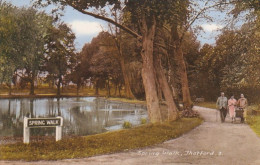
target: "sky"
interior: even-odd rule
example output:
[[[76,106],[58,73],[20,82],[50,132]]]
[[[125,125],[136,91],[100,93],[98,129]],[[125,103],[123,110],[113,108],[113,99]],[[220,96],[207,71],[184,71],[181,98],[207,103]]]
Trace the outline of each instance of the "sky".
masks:
[[[92,38],[98,35],[98,33],[107,28],[107,23],[101,20],[96,19],[90,16],[88,16],[77,11],[70,7],[66,7],[63,18],[61,16],[61,20],[68,24],[72,29],[72,30],[76,35],[76,42],[75,40],[77,50],[80,51],[84,45],[86,43],[87,43],[91,42]],[[224,26],[219,23],[215,22],[207,22],[202,20],[202,21],[198,20],[198,21],[194,23],[194,26],[199,25],[204,29],[198,33],[197,38],[200,41],[201,45],[206,44],[204,43],[213,44],[215,43],[215,39],[218,34],[220,34],[220,30]],[[30,0],[4,0],[11,3],[16,6],[20,7],[22,6],[29,7],[31,4]],[[211,12],[212,17],[219,18],[219,17],[223,17],[223,14],[222,14]]]

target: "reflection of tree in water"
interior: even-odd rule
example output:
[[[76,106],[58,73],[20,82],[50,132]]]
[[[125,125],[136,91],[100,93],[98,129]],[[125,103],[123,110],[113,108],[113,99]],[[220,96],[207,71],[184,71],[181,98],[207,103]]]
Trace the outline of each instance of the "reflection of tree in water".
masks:
[[[17,103],[17,100],[10,100],[12,99],[8,100],[8,106],[6,107],[3,105],[0,108],[0,120],[2,123],[0,122],[0,123],[2,127],[0,127],[0,135],[3,136],[9,135],[11,134],[14,136],[22,136],[23,124],[23,119],[24,115],[23,110],[23,106],[19,106],[21,107],[18,116],[16,113],[16,104],[13,104],[11,103],[12,101]],[[1,104],[3,104],[7,103],[5,102]],[[22,101],[19,103],[22,104]]]
[[[86,107],[82,107],[78,106],[70,108],[69,111],[69,115],[70,115],[69,119],[65,119],[65,123],[64,121],[66,132],[67,134],[84,135],[94,134],[99,133],[105,132],[107,130],[103,127],[106,127],[109,120],[109,116],[110,116],[108,111],[100,111],[100,109],[104,108],[104,105],[100,105],[100,100],[98,99],[93,99],[95,100],[91,103]],[[89,107],[90,105],[90,110],[87,110],[87,107]]]
[[[74,106],[71,110],[70,108],[71,115],[73,119],[74,120],[70,123],[73,128],[70,128],[74,130],[73,132],[77,135],[86,135],[98,133],[104,132],[104,129],[101,122],[100,124],[100,120],[99,113],[97,110],[93,111],[81,111],[79,106],[75,107]]]
[[[34,114],[33,109],[34,111],[33,106],[34,100],[32,99],[30,99],[30,118],[34,118]]]
[[[0,136],[7,136],[22,137],[23,135],[23,121],[25,116],[28,117],[36,117],[35,111],[34,107],[35,101],[34,99],[11,99],[7,100],[1,101],[0,110]],[[31,129],[31,135],[37,135],[54,134],[55,132],[54,128],[33,128],[35,129]],[[42,116],[37,116],[40,117]]]
[[[14,123],[13,122],[14,117],[15,119],[15,114],[11,114],[11,104],[9,99],[8,105],[8,109],[6,113],[2,113],[2,112],[1,110],[1,115],[2,127],[1,134],[5,132],[7,132],[12,131]]]
[[[60,98],[57,98],[57,104],[58,116],[61,116],[60,105]]]
[[[51,98],[50,99],[49,98],[47,102],[48,102],[47,106],[48,104],[48,111],[45,112],[47,112],[47,116],[50,117],[54,117],[61,116],[60,103],[60,98],[57,98],[57,102],[53,101],[56,99]]]
[[[30,117],[33,118],[43,118],[50,117],[54,117],[58,116],[55,114],[61,114],[60,112],[60,108],[59,99],[57,99],[57,108],[55,108],[54,103],[54,99],[48,99],[48,104],[49,108],[47,112],[47,110],[45,111],[49,114],[42,116],[36,116],[36,114],[34,114],[34,105],[36,100],[34,99],[30,99]],[[54,136],[55,134],[55,127],[50,127],[46,128],[34,128],[30,129],[30,134],[36,136],[43,136],[50,135]]]

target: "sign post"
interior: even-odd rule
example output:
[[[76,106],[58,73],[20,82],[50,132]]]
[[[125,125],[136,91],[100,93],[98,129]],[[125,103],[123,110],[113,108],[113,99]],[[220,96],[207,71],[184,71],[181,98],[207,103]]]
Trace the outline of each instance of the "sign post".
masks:
[[[58,141],[62,139],[62,132],[63,118],[61,117],[56,117],[59,118],[62,123],[60,125],[56,126],[56,141]]]
[[[25,117],[24,120],[24,124],[23,141],[25,143],[29,143],[30,139],[29,137],[30,135],[30,128],[48,127],[56,127],[56,141],[57,141],[61,140],[62,136],[62,135],[63,117],[49,118],[29,118]]]
[[[24,122],[23,137],[23,142],[25,143],[29,143],[30,130],[28,126],[28,118],[26,117],[24,118]]]

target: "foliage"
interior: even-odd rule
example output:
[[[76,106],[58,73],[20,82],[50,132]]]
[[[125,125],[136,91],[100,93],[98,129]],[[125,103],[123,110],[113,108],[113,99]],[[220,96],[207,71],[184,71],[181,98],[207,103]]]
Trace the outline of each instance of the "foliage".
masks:
[[[92,135],[84,137],[71,138],[67,139],[63,139],[57,142],[51,141],[46,141],[39,143],[22,144],[22,143],[4,145],[0,145],[0,160],[24,160],[28,161],[45,160],[51,160],[66,159],[86,157],[97,155],[117,152],[131,149],[135,149],[153,145],[158,144],[170,139],[176,138],[180,136],[194,128],[202,123],[201,119],[196,118],[190,119],[184,118],[176,121],[159,124],[150,124],[144,125],[134,128],[100,134],[96,135]]]
[[[45,65],[45,69],[48,73],[48,77],[54,81],[58,88],[57,95],[60,95],[60,87],[63,79],[66,74],[72,72],[72,69],[76,62],[76,58],[75,49],[74,45],[75,35],[70,28],[66,24],[62,23],[61,23],[56,27],[50,27],[48,30],[48,42],[46,43],[47,51],[46,49]]]
[[[247,117],[247,122],[256,134],[260,137],[260,116],[254,116],[250,115],[248,116]]]
[[[15,8],[10,4],[0,1],[0,39],[1,37],[0,44],[0,82],[5,82],[9,83],[11,82],[13,73],[16,67],[15,66],[15,65],[20,63],[19,62],[15,56],[16,55],[16,50],[14,49],[15,41],[14,39],[17,37],[18,31],[17,29],[18,25],[18,20],[16,17],[17,13]]]
[[[197,81],[198,90],[197,93],[203,89],[201,93],[202,97],[210,98],[210,100],[215,100],[220,91],[225,91],[227,94],[227,96],[234,94],[237,96],[242,93],[246,94],[246,97],[248,97],[250,102],[257,102],[259,88],[260,82],[259,76],[260,72],[259,63],[258,64],[260,51],[259,49],[260,45],[259,28],[256,28],[258,22],[253,22],[244,24],[240,29],[236,30],[224,30],[222,34],[218,38],[214,47],[206,45],[200,50],[200,56],[196,62],[197,75],[197,79],[203,81],[201,82]]]
[[[244,11],[248,11],[248,10],[254,13],[258,12],[259,10],[260,12],[260,2],[257,0],[242,0],[240,1],[233,1],[234,5],[235,3],[235,8],[233,9],[231,13],[236,17]]]
[[[159,121],[160,119],[156,109],[160,108],[159,107],[158,97],[155,91],[161,87],[156,86],[156,75],[153,75],[153,48],[154,40],[153,40],[155,32],[154,28],[156,25],[161,27],[166,23],[176,24],[176,26],[184,24],[187,18],[189,1],[185,0],[180,1],[170,0],[165,1],[162,3],[156,0],[148,0],[136,1],[132,0],[124,1],[111,1],[107,0],[87,1],[65,1],[47,0],[43,1],[39,0],[35,0],[36,3],[41,4],[45,2],[48,4],[54,3],[55,4],[60,4],[61,8],[65,6],[70,6],[79,11],[80,12],[111,23],[119,27],[140,40],[139,47],[141,42],[143,51],[141,51],[143,63],[142,67],[143,71],[142,77],[146,80],[145,77],[148,77],[147,81],[143,81],[144,85],[145,92],[148,104],[150,105],[148,109],[150,117],[152,122]],[[125,22],[119,23],[109,18],[110,13],[106,13],[106,8],[119,9],[124,8],[124,12],[128,13],[135,30],[131,29],[123,24]],[[96,12],[90,11],[91,7],[97,9]],[[163,79],[165,85],[168,87],[166,80],[167,79]],[[164,97],[172,97],[169,93]],[[95,85],[97,86],[99,79],[98,79]],[[152,47],[148,50],[144,50],[149,48],[147,47]],[[173,116],[178,113],[172,113]],[[109,81],[106,85],[109,86]],[[148,99],[153,97],[155,99]],[[166,100],[172,100],[172,98]],[[151,100],[155,100],[152,103]],[[173,111],[177,111],[174,108]]]
[[[122,83],[122,73],[121,68],[115,54],[117,53],[112,37],[109,33],[105,32],[101,32],[97,37],[93,38],[90,44],[85,44],[80,54],[81,56],[81,62],[80,62],[82,66],[85,66],[85,70],[84,72],[89,74],[84,74],[87,76],[91,77],[92,82],[95,82],[96,88],[105,87],[105,85],[108,89],[108,95],[110,95],[110,83],[114,81],[114,84],[118,84]]]
[[[252,112],[253,110],[258,111],[259,111],[259,106],[260,108],[259,104],[258,106],[256,105],[252,105],[248,107],[248,111],[251,113],[247,113],[248,115],[246,121],[247,123],[258,136],[260,137],[260,116],[258,115],[253,115]]]
[[[155,0],[143,0],[141,1],[129,0],[126,2],[127,10],[131,12],[132,21],[134,22],[138,22],[142,19],[143,15],[147,21],[148,19],[148,25],[150,21],[152,21],[151,17],[155,16],[156,22],[157,22],[162,25],[166,23],[176,23],[180,25],[186,20],[186,15],[188,12],[187,6],[189,5],[189,1],[185,0],[167,0],[163,3],[159,1]]]
[[[121,126],[125,129],[127,129],[132,128],[132,124],[128,121],[124,121],[123,125]]]
[[[147,119],[145,118],[141,118],[141,124],[146,124],[147,123]]]
[[[0,71],[0,81],[9,84],[10,89],[12,83],[18,83],[25,87],[28,82],[31,86],[30,94],[34,94],[34,83],[39,78],[40,72],[47,71],[54,77],[59,70],[59,75],[64,76],[64,75],[69,67],[68,63],[72,64],[71,58],[61,59],[60,56],[66,57],[74,55],[74,43],[75,36],[67,25],[61,23],[58,28],[54,26],[54,18],[33,8],[18,8],[1,1],[0,4],[0,34],[1,38],[0,45],[0,62],[1,66]]]

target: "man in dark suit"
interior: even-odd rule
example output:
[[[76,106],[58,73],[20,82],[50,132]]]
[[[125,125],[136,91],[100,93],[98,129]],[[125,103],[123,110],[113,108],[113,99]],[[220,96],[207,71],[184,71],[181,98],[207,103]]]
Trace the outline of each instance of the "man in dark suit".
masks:
[[[222,124],[224,121],[225,123],[225,118],[227,114],[227,99],[224,95],[224,92],[221,92],[221,96],[219,97],[218,98],[216,104],[216,105],[220,112],[220,116]]]

